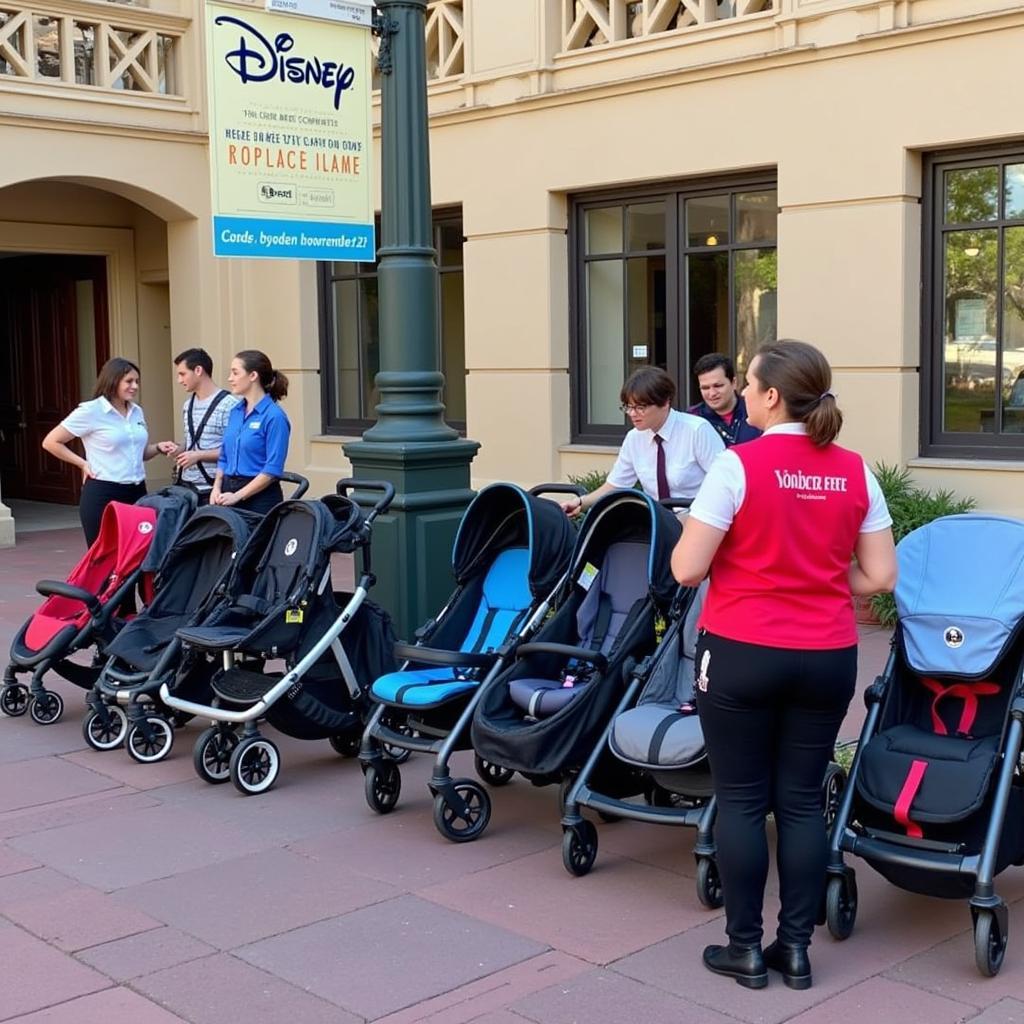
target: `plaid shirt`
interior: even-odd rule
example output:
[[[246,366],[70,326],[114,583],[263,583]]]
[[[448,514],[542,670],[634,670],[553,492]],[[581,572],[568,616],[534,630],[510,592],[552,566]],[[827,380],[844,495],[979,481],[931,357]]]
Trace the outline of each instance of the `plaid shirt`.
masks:
[[[218,404],[206,424],[199,439],[198,449],[204,451],[215,450],[220,448],[230,412],[239,400],[228,393]],[[206,478],[198,465],[190,466],[182,472],[182,480],[202,489],[209,489],[216,472],[216,464],[204,462],[203,465],[210,479]],[[191,397],[183,403],[182,415],[184,446],[186,450],[192,449],[192,431],[188,420]],[[205,400],[196,399],[193,414],[194,427],[197,431],[207,409],[216,396],[216,392]]]

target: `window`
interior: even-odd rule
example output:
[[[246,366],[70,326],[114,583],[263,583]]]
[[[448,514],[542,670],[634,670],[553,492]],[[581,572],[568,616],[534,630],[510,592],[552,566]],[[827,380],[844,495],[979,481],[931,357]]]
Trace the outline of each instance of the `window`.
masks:
[[[373,424],[379,398],[374,379],[380,367],[378,327],[377,263],[319,263],[320,286],[323,425],[324,433],[359,434]],[[460,430],[465,430],[465,357],[462,249],[463,243],[461,214],[435,212],[433,230],[439,265],[438,306],[439,362],[447,381],[441,398],[446,404],[446,422]]]
[[[573,204],[571,251],[576,254],[573,281],[573,440],[599,442],[620,439],[628,428],[619,407],[619,392],[624,378],[643,365],[661,366],[676,378],[682,407],[699,399],[689,368],[704,354],[716,351],[732,356],[741,374],[758,347],[776,336],[776,243],[777,191],[773,180],[756,179],[661,189],[632,195],[581,197]]]
[[[1020,459],[1024,453],[1024,151],[997,149],[976,153],[956,153],[930,157],[925,164],[925,296],[922,328],[923,454]]]

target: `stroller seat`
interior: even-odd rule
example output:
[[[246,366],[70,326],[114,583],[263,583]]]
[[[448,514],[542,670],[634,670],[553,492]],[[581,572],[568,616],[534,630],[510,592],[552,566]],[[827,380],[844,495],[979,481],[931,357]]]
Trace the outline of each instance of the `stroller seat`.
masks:
[[[480,602],[469,628],[458,648],[460,652],[478,654],[491,652],[501,645],[516,629],[533,602],[529,583],[530,555],[528,548],[516,547],[502,550],[494,560],[483,581]],[[427,708],[436,706],[475,688],[480,683],[475,669],[460,667],[437,667],[433,668],[413,668],[387,674],[374,682],[371,692],[374,699],[382,703]]]
[[[676,650],[659,651],[658,661],[635,707],[624,712],[615,719],[609,741],[613,753],[623,761],[643,767],[669,770],[689,767],[705,757],[705,741],[695,705],[694,670],[698,621],[707,587],[704,582],[695,596],[679,628],[664,638],[663,645],[676,644]]]
[[[614,647],[621,630],[635,604],[647,598],[649,545],[636,542],[619,542],[608,546],[601,568],[590,579],[589,588],[576,613],[578,646],[602,655],[608,654]],[[540,719],[554,715],[586,689],[594,670],[587,662],[572,660],[558,678],[517,678],[508,683],[511,700],[531,718]]]

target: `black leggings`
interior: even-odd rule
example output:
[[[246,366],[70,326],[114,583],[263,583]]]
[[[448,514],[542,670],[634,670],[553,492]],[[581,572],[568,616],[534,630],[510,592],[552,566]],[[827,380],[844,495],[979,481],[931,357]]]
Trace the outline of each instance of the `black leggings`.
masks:
[[[823,893],[827,855],[827,838],[822,809],[822,781],[843,719],[854,692],[857,668],[857,646],[828,650],[788,650],[733,641],[701,631],[697,649],[697,704],[707,745],[719,810],[715,830],[718,863],[725,904],[727,933],[734,944],[754,944],[762,941],[762,909],[769,864],[765,819],[768,812],[775,812],[781,907],[777,938],[788,944],[809,944]]]
[[[98,536],[103,512],[110,501],[117,501],[127,504],[133,504],[147,493],[145,483],[131,484],[123,484],[89,478],[85,481],[80,498],[79,512],[87,546],[91,546]]]

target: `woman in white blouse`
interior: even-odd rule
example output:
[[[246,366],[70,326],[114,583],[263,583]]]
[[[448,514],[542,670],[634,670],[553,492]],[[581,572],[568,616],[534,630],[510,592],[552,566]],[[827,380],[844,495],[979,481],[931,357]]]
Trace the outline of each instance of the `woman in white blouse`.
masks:
[[[140,386],[139,368],[127,359],[116,357],[107,361],[100,370],[92,400],[84,402],[48,434],[42,443],[43,449],[57,458],[81,469],[84,481],[80,502],[80,516],[87,545],[91,545],[98,535],[103,511],[110,501],[133,503],[146,494],[144,463],[174,442],[149,443],[147,427],[142,409],[135,402]],[[85,459],[68,445],[75,438],[81,438],[85,449]]]

